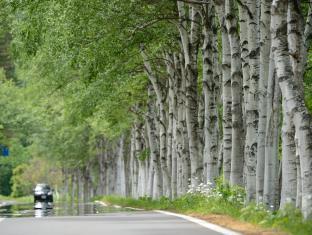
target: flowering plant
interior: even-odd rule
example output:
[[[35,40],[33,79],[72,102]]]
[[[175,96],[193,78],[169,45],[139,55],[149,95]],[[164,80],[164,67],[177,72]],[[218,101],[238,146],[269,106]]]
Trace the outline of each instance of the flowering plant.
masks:
[[[233,187],[229,186],[229,184],[225,183],[220,179],[217,179],[215,183],[209,182],[205,183],[201,183],[197,186],[189,185],[189,190],[188,188],[187,194],[194,195],[200,195],[205,197],[208,199],[220,199],[225,200],[229,202],[242,204],[243,206],[245,199],[245,190],[242,188],[237,186]]]

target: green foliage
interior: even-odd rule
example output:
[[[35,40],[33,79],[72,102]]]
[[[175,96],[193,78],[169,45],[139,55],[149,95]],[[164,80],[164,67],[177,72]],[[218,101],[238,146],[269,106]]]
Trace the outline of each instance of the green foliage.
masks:
[[[24,164],[22,164],[18,166],[13,170],[12,185],[12,194],[10,194],[14,197],[20,197],[30,195],[32,192],[32,185],[29,181],[25,181],[23,177],[22,176],[27,169],[28,167],[28,165]]]
[[[150,149],[146,149],[142,150],[139,154],[138,159],[141,161],[145,161],[150,155]]]
[[[142,69],[142,60],[138,50],[140,43],[145,43],[153,57],[167,47],[173,48],[177,46],[176,39],[177,31],[175,26],[167,23],[165,18],[174,18],[172,14],[176,8],[175,3],[162,0],[156,3],[135,0],[128,2],[122,0],[104,1],[99,0],[89,1],[76,0],[70,1],[44,1],[14,0],[1,2],[1,19],[8,25],[7,30],[11,32],[13,40],[11,46],[16,64],[17,81],[6,81],[4,70],[0,70],[0,105],[2,109],[0,116],[0,143],[10,146],[11,156],[3,162],[15,168],[24,164],[31,166],[32,159],[45,158],[69,168],[75,168],[83,165],[93,157],[96,136],[103,135],[110,140],[116,138],[130,129],[134,121],[140,119],[145,111],[147,78]],[[24,193],[24,189],[19,179],[26,173],[15,172],[13,180],[13,194],[17,196]],[[147,150],[141,153],[140,159],[146,159],[149,152]],[[154,58],[153,63],[158,67],[159,60]],[[139,111],[132,107],[142,107]],[[160,75],[165,71],[159,71]]]
[[[246,221],[259,224],[266,227],[270,227],[279,228],[292,234],[312,234],[312,224],[310,220],[304,221],[301,213],[299,209],[295,208],[291,205],[286,205],[283,209],[276,212],[271,211],[266,209],[264,205],[258,205],[252,204],[240,210],[240,218]]]
[[[221,194],[224,200],[225,200],[236,203],[243,204],[244,202],[245,196],[246,194],[245,189],[239,186],[230,186],[229,183],[225,182],[224,181],[222,177],[218,177],[220,178],[216,179],[216,186],[214,189],[214,191]]]
[[[305,87],[305,102],[309,111],[310,111],[311,114],[312,112],[312,81],[311,77],[312,73],[310,72],[309,71],[310,77],[305,80],[304,89]]]
[[[62,174],[59,166],[54,164],[53,164],[44,158],[33,158],[26,164],[21,164],[14,168],[13,172],[13,176],[11,181],[12,185],[12,192],[11,196],[15,197],[19,197],[26,196],[32,194],[32,190],[34,186],[38,183],[47,183],[54,188],[61,184],[61,180]]]
[[[251,203],[253,204],[248,205],[240,210],[241,213],[240,218],[246,221],[249,221],[253,223],[259,223],[263,224],[263,222],[271,212],[269,210],[268,211],[264,205],[258,205]]]
[[[305,98],[305,102],[310,113],[312,113],[312,68],[311,70],[312,62],[312,57],[311,48],[310,51],[308,53],[307,70],[306,68],[304,79],[304,88]]]
[[[12,168],[11,166],[7,164],[2,164],[4,165],[0,165],[0,195],[9,196],[11,193],[11,187],[10,182],[12,175]]]

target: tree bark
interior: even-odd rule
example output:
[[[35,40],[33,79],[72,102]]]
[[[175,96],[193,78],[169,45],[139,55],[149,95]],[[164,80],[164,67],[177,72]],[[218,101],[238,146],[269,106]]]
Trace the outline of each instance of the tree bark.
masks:
[[[151,190],[153,189],[153,192],[151,193],[152,197],[156,199],[163,195],[162,179],[160,162],[159,161],[159,141],[157,138],[157,132],[155,122],[155,115],[156,117],[155,111],[156,113],[153,103],[153,90],[151,85],[149,85],[148,91],[148,95],[149,99],[147,117],[146,116],[147,122],[147,130],[150,149],[150,154],[152,163],[151,168],[154,172],[154,179],[156,180],[153,180],[154,185],[153,188],[150,184]]]
[[[215,183],[215,180],[218,175],[218,168],[217,170],[219,143],[217,101],[217,83],[214,79],[214,69],[213,42],[215,36],[213,30],[215,13],[214,15],[214,8],[211,4],[206,4],[204,8],[203,16],[203,30],[204,40],[202,49],[203,57],[203,85],[205,114],[204,125],[204,139],[205,143],[204,152],[204,169],[206,182]]]
[[[246,180],[247,184],[246,188],[247,194],[246,200],[248,202],[252,201],[256,199],[256,171],[257,149],[258,121],[259,123],[258,98],[258,91],[259,69],[259,37],[258,39],[259,31],[259,1],[247,0],[247,5],[249,10],[248,19],[248,40],[249,56],[250,76],[249,87],[247,96],[246,111],[246,131],[245,152],[245,156],[247,171],[247,175]]]
[[[276,75],[273,54],[270,61],[269,75],[267,91],[267,114],[265,142],[265,158],[263,162],[264,166],[263,194],[258,193],[257,203],[264,203],[269,209],[273,210],[277,209],[279,200],[278,195],[279,197],[279,170],[278,151],[279,149],[280,125],[281,94]]]
[[[164,193],[166,196],[171,197],[171,184],[170,173],[168,168],[167,155],[167,122],[165,106],[165,102],[166,100],[164,96],[164,93],[158,80],[155,74],[152,69],[152,67],[145,52],[145,50],[143,46],[141,46],[141,54],[144,62],[145,70],[148,76],[148,77],[152,84],[156,94],[159,110],[159,123],[160,149],[161,169],[162,167]]]
[[[242,67],[243,85],[243,102],[242,106],[243,110],[243,117],[244,129],[246,126],[246,111],[248,99],[249,90],[250,86],[250,75],[249,58],[248,27],[248,9],[247,0],[241,0],[239,5],[238,3],[239,17],[240,40],[241,54]]]
[[[271,17],[270,13],[271,4],[272,0],[262,0],[261,3],[260,33],[260,68],[259,91],[259,124],[258,129],[257,152],[257,157],[256,180],[256,197],[257,203],[262,203],[263,201],[264,173],[265,165],[266,131],[272,131],[267,128],[267,111],[268,113],[267,105],[272,105],[268,103],[267,90],[269,73],[271,69],[272,76],[275,70],[270,67],[270,50],[271,44],[270,25]],[[274,80],[274,76],[269,77]],[[270,100],[272,102],[272,96]],[[273,154],[272,157],[276,157]],[[272,66],[274,67],[273,61]],[[270,88],[272,93],[272,88]],[[273,95],[274,98],[274,92]]]
[[[203,164],[202,163],[202,154],[198,148],[199,145],[198,128],[198,69],[197,62],[198,50],[200,38],[200,7],[196,4],[190,6],[190,18],[191,22],[190,33],[188,33],[188,28],[185,19],[186,17],[185,6],[184,2],[179,1],[177,2],[180,21],[178,27],[180,34],[184,53],[185,71],[186,87],[186,120],[189,144],[190,157],[191,161],[191,184],[196,187],[202,179]]]
[[[227,30],[229,35],[229,39],[231,48],[231,77],[232,99],[232,142],[231,165],[231,172],[230,181],[231,185],[243,185],[243,181],[244,145],[244,137],[242,105],[243,100],[242,97],[242,81],[243,79],[242,74],[241,55],[239,41],[237,20],[234,11],[234,2],[229,0],[225,0],[225,10]]]
[[[125,153],[124,151],[125,137],[123,134],[120,138],[118,145],[117,162],[117,194],[124,197],[126,196],[126,187],[125,168]]]
[[[175,198],[177,194],[176,183],[176,177],[177,171],[176,167],[177,161],[175,141],[176,135],[176,118],[177,114],[176,103],[176,97],[175,93],[176,89],[176,81],[177,73],[174,60],[174,55],[170,53],[166,53],[166,61],[167,73],[169,76],[169,82],[168,100],[169,108],[168,117],[167,140],[167,156],[168,168],[170,176],[171,182],[171,198]]]
[[[134,198],[138,198],[138,159],[137,160],[136,155],[135,136],[135,127],[133,127],[132,130],[131,137],[130,158],[130,162],[131,180],[132,178],[131,187],[131,196]]]
[[[180,56],[175,56],[175,65],[177,73],[176,87],[177,89],[176,93],[177,99],[177,118],[176,139],[176,143],[177,165],[177,195],[180,196],[187,192],[188,184],[188,164],[189,158],[188,147],[188,143],[186,127],[185,114],[185,79],[183,79],[184,75],[184,58],[182,54],[178,55]]]
[[[222,39],[222,93],[223,113],[222,117],[223,117],[222,123],[223,131],[223,138],[222,142],[223,150],[223,175],[225,183],[230,183],[231,165],[232,140],[232,114],[231,110],[232,106],[232,101],[231,78],[231,49],[227,29],[226,27],[224,14],[225,10],[224,4],[216,4],[216,9],[221,27]]]
[[[311,170],[312,162],[312,136],[311,117],[305,105],[303,95],[293,75],[288,51],[287,28],[287,14],[288,0],[274,0],[272,6],[272,21],[271,25],[272,31],[272,45],[275,58],[275,63],[277,71],[277,75],[281,89],[284,101],[283,110],[284,115],[287,113],[292,114],[296,135],[298,139],[298,150],[300,158],[302,182],[302,211],[305,218],[311,217],[312,213],[312,168]]]
[[[105,141],[103,137],[101,136],[100,135],[97,139],[97,151],[99,170],[99,181],[98,192],[100,195],[104,195],[108,193],[105,190],[106,186],[105,185],[105,155],[104,151],[106,151],[105,148]]]

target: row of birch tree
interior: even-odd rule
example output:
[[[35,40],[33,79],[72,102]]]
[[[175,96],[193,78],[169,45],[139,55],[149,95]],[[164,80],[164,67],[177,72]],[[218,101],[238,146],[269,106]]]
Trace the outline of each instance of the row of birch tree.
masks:
[[[111,85],[105,92],[115,86],[122,87],[124,77],[131,78],[127,84],[135,84],[134,80],[144,76],[145,81],[143,89],[129,92],[123,100],[130,100],[116,122],[122,122],[129,114],[131,121],[111,139],[105,132],[98,131],[91,145],[93,151],[80,167],[64,167],[64,183],[66,190],[85,198],[101,194],[117,194],[136,198],[146,196],[156,199],[161,197],[176,198],[186,193],[190,187],[196,187],[202,183],[214,187],[217,178],[221,177],[224,183],[233,186],[240,186],[246,189],[246,203],[255,201],[275,210],[290,204],[301,209],[306,218],[312,215],[312,124],[311,115],[305,103],[305,82],[308,78],[309,51],[312,35],[312,9],[310,3],[302,3],[298,0],[193,0],[159,1],[91,1],[87,3],[76,0],[69,3],[58,1],[51,7],[40,7],[34,3],[22,5],[10,3],[17,20],[13,21],[13,35],[29,49],[27,42],[36,42],[31,50],[42,51],[39,60],[35,53],[27,53],[28,57],[36,58],[34,63],[43,66],[47,64],[39,62],[48,54],[57,66],[69,66],[58,73],[47,69],[50,76],[62,74],[60,83],[65,84],[79,79],[85,87],[95,89],[99,80]],[[35,25],[38,29],[25,36],[19,20],[34,13],[36,9],[54,20],[26,19],[28,25]],[[101,103],[106,94],[97,100],[91,98],[87,106],[97,103],[94,109],[107,111],[109,106],[118,107],[118,95],[111,102]],[[98,120],[113,116],[109,115],[98,115]],[[88,117],[96,115],[93,111]],[[142,92],[144,96],[135,96]],[[119,81],[114,83],[112,78]]]

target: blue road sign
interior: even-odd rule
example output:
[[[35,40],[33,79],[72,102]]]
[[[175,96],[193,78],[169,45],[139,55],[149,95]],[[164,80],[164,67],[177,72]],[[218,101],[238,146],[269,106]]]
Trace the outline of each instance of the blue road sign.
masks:
[[[5,147],[3,147],[2,150],[2,156],[7,157],[9,156],[9,148]]]

